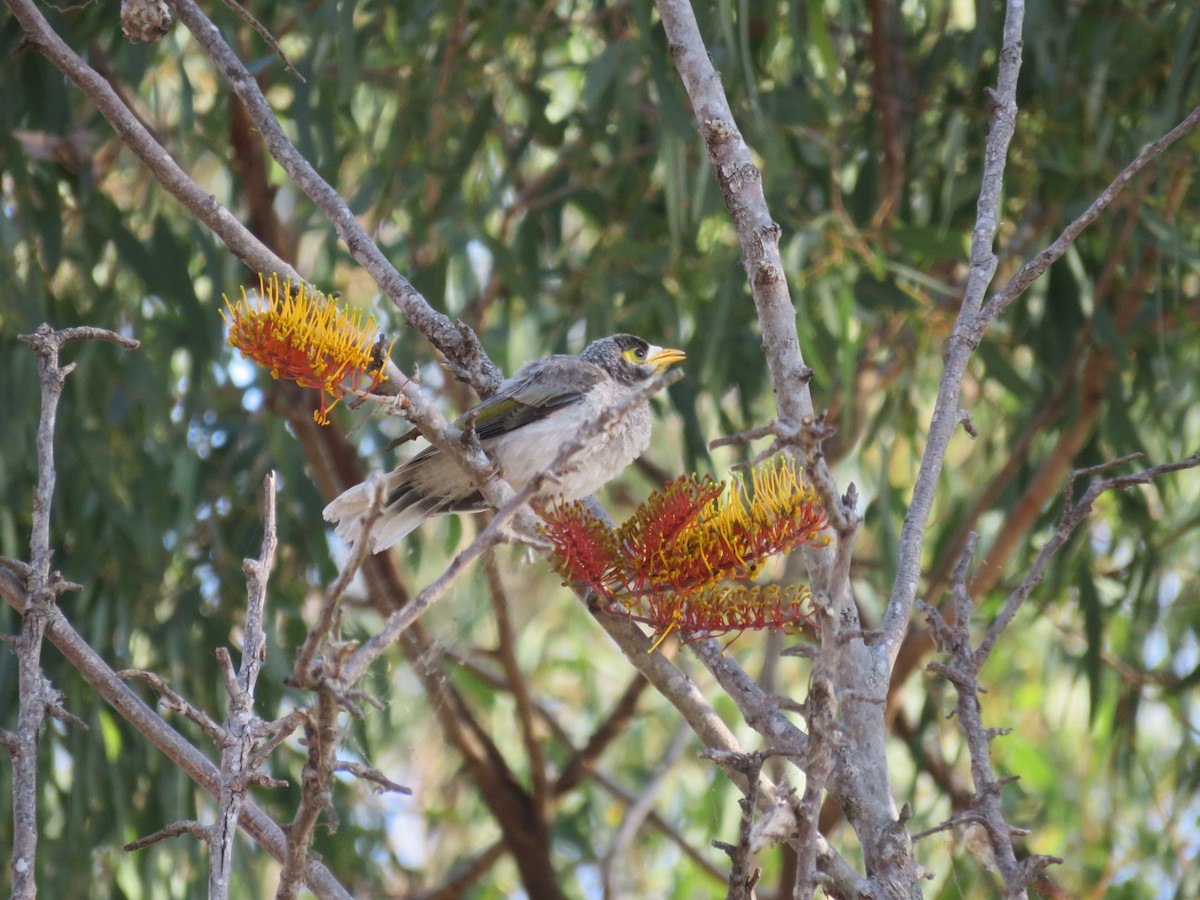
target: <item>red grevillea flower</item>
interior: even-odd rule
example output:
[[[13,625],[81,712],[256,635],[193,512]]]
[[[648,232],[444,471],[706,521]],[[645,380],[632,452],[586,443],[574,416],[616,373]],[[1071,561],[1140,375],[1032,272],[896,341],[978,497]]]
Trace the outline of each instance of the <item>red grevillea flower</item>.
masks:
[[[377,365],[371,354],[376,334],[374,316],[367,316],[364,324],[361,310],[340,308],[333,299],[303,284],[295,285],[289,279],[281,283],[277,274],[268,281],[260,275],[258,292],[252,301],[243,286],[241,300],[235,303],[224,297],[226,310],[221,311],[229,330],[228,344],[270,372],[273,378],[296,381],[300,386],[321,390],[321,404],[313,418],[321,425],[329,424],[328,411],[349,392],[358,392],[365,376],[370,379],[368,392],[387,376],[382,373],[392,346]]]
[[[661,637],[676,629],[690,639],[750,629],[773,628],[788,630],[811,620],[811,596],[806,586],[780,587],[744,584],[757,575],[767,558],[805,544],[820,546],[829,542],[824,511],[814,490],[802,480],[799,469],[786,459],[779,458],[727,483],[695,476],[678,478],[650,497],[627,522],[612,530],[579,502],[557,505],[543,512],[546,535],[554,546],[552,562],[565,579],[596,591],[608,612],[624,614],[652,626]]]

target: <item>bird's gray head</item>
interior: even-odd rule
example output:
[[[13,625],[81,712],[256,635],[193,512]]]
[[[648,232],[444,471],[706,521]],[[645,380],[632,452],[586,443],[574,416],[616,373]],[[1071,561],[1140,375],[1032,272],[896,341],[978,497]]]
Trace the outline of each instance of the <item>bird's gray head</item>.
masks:
[[[642,338],[629,334],[620,333],[593,342],[581,354],[582,359],[600,366],[616,379],[626,383],[635,383],[645,381],[686,357],[683,351],[650,344]]]

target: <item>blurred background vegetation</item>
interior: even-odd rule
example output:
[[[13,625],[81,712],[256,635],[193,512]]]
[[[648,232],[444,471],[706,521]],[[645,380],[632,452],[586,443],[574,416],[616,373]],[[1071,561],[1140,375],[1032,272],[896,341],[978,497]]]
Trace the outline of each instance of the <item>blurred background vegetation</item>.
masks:
[[[648,3],[462,1],[252,3],[306,81],[294,80],[252,31],[219,3],[207,9],[258,78],[290,136],[431,304],[471,325],[503,368],[622,329],[688,351],[687,376],[660,405],[656,445],[602,500],[617,517],[669,475],[729,469],[738,453],[705,450],[707,440],[770,420],[774,409],[737,244],[655,16]],[[86,589],[62,600],[71,622],[114,667],[148,667],[212,712],[223,708],[213,647],[238,644],[243,556],[258,554],[262,475],[280,471],[280,556],[271,590],[272,629],[258,709],[268,717],[300,701],[282,685],[316,593],[333,578],[340,552],[321,518],[321,476],[292,397],[224,347],[219,305],[252,275],[148,176],[86,99],[34,51],[7,10],[0,21],[0,399],[0,555],[27,557],[39,398],[34,356],[14,339],[41,323],[101,325],[139,338],[141,351],[78,344],[58,421],[55,565]],[[877,621],[892,580],[894,551],[964,278],[1003,9],[998,2],[717,2],[695,8],[778,220],[814,395],[840,428],[832,450],[839,480],[858,484],[866,513],[854,572],[865,620]],[[1104,499],[1017,620],[984,673],[986,724],[1015,730],[992,746],[999,773],[1023,776],[1004,793],[1010,821],[1030,829],[1029,850],[1065,857],[1044,889],[1072,896],[1183,897],[1200,895],[1197,575],[1200,480],[1187,473]],[[1057,516],[1066,471],[1139,451],[1153,464],[1194,452],[1200,438],[1200,245],[1193,134],[1142,177],[996,325],[974,359],[963,393],[981,436],[955,438],[929,538],[924,596],[938,602],[967,528],[983,532],[975,596],[985,616],[1020,578]],[[1060,0],[1030,5],[999,252],[1001,280],[1050,241],[1132,157],[1200,101],[1200,11],[1191,3]],[[399,337],[393,357],[454,413],[473,402],[353,262],[315,207],[267,160],[230,90],[179,25],[154,47],[124,39],[112,3],[43,10],[74,49],[105,75],[186,170],[315,283],[370,311]],[[50,726],[44,741],[40,885],[46,897],[192,898],[205,890],[204,852],[185,837],[130,856],[119,845],[212,806],[48,648],[44,665],[89,733]],[[396,653],[372,677],[388,708],[352,725],[345,749],[415,789],[413,798],[379,798],[349,779],[334,791],[342,827],[316,844],[331,869],[360,897],[434,890],[469,860],[485,861],[465,896],[512,897],[521,887],[511,859],[484,853],[501,836],[462,761],[434,721],[443,699]],[[502,585],[519,666],[546,718],[543,754],[554,777],[632,683],[634,673],[542,562],[505,550],[490,580],[480,567],[423,620],[427,653],[524,781],[530,766],[494,651],[508,643],[492,609]],[[679,846],[684,841],[720,873],[728,861],[707,842],[736,836],[737,792],[677,736],[678,715],[646,691],[591,775],[559,798],[550,821],[554,863],[569,896],[595,896],[627,805],[605,782],[633,794],[658,776],[657,816],[612,864],[618,896],[718,897],[723,883]],[[914,831],[938,824],[960,804],[970,777],[945,685],[922,670],[929,648],[916,635],[901,658],[893,700],[893,787],[914,809]],[[935,897],[990,897],[996,885],[963,836],[946,831],[917,844]],[[398,559],[403,592],[426,584],[479,524],[445,519],[422,529]],[[748,633],[729,649],[748,670],[802,700],[807,662],[776,658],[778,641]],[[368,468],[390,463],[382,448],[404,423],[340,409],[330,430],[348,432]],[[271,891],[273,863],[246,843],[237,852],[237,897]],[[0,648],[0,725],[15,722],[15,656]],[[362,637],[379,622],[364,586],[346,631]],[[296,791],[255,792],[279,822],[291,818]],[[732,723],[737,713],[684,652],[678,657]],[[304,752],[293,745],[274,757],[274,775],[296,779]],[[0,846],[11,845],[11,793],[0,790]],[[828,835],[853,858],[853,840],[831,811]],[[765,853],[763,889],[775,889],[781,861]],[[20,627],[4,605],[0,630]]]

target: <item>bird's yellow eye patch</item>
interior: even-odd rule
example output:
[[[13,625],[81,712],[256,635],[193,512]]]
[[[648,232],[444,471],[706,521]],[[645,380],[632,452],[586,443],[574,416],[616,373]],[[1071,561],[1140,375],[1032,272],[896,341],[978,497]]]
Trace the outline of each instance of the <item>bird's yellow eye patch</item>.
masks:
[[[647,358],[647,352],[646,348],[640,346],[636,346],[625,351],[623,355],[626,360],[636,365],[646,362]]]

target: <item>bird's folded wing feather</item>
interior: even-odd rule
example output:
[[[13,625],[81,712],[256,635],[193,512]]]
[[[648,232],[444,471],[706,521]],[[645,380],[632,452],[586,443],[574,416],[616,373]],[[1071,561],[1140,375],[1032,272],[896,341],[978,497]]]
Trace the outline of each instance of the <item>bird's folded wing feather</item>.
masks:
[[[474,416],[474,429],[478,439],[483,440],[504,434],[543,418],[553,412],[576,402],[594,385],[608,376],[599,366],[568,356],[551,356],[525,365],[514,377],[502,383],[496,394],[467,411],[454,422],[455,427],[463,427],[469,418]],[[401,468],[411,467],[439,453],[436,447],[428,446]]]
[[[492,397],[471,409],[455,423],[459,426],[464,425],[469,417],[474,416],[474,429],[479,439],[483,440],[513,431],[576,402],[595,384],[608,376],[600,367],[572,357],[552,356],[527,365]]]

